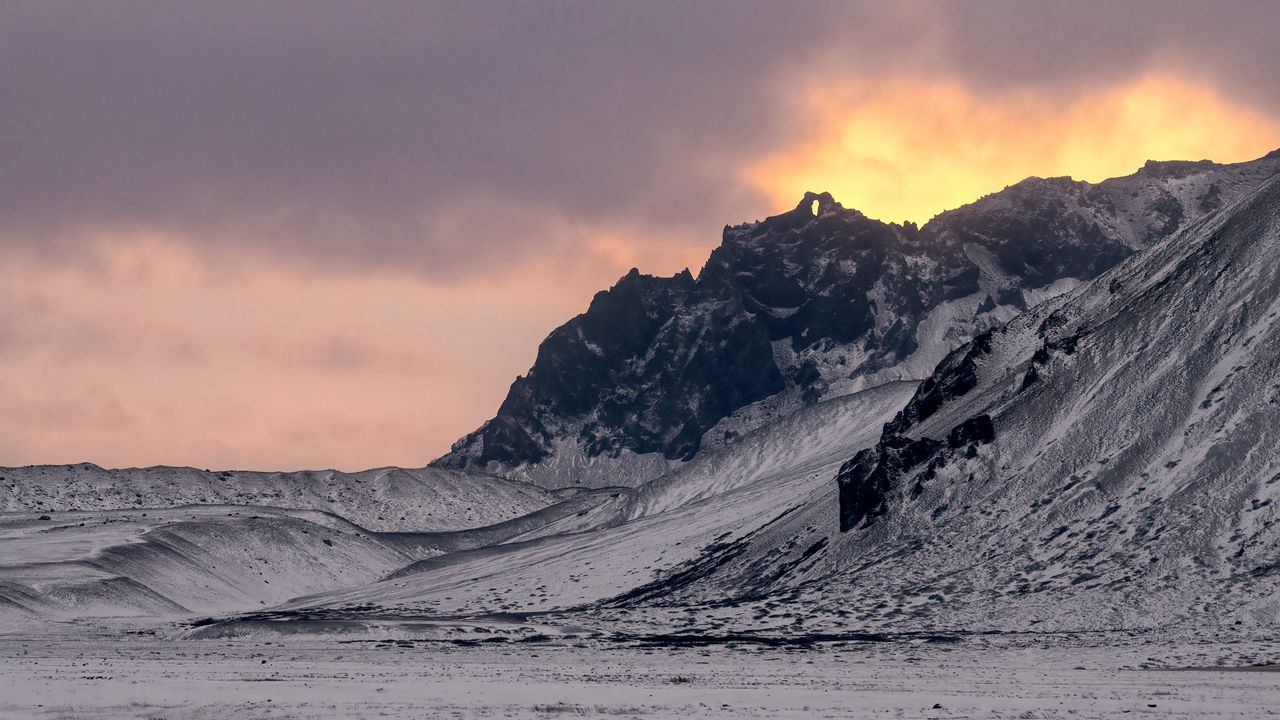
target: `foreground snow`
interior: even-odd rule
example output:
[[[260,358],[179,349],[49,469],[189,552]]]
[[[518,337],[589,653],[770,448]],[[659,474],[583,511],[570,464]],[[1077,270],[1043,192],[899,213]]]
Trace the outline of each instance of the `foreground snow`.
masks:
[[[178,640],[77,629],[89,637],[7,636],[0,639],[0,717],[69,718],[243,718],[606,717],[818,718],[822,717],[1051,718],[1073,717],[1256,718],[1280,714],[1280,691],[1274,669],[1249,665],[1278,659],[1276,645],[1179,644],[1134,637],[1013,636],[938,644],[915,642],[848,643],[776,648],[741,645],[683,648],[618,645],[584,638],[568,642],[509,642],[470,647],[458,643],[265,637],[237,640]]]

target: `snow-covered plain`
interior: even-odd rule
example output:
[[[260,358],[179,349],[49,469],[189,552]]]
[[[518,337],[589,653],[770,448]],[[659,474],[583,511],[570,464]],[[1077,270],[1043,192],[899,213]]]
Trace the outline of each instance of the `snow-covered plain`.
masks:
[[[453,641],[263,637],[231,640],[174,640],[147,632],[123,636],[78,626],[61,637],[17,634],[0,638],[0,717],[11,718],[542,718],[575,717],[668,718],[1258,718],[1278,716],[1276,668],[1248,664],[1278,657],[1275,644],[1205,644],[1173,647],[1133,637],[1073,638],[1011,637],[967,640],[946,644],[919,641],[831,643],[807,647],[765,647],[743,644],[708,647],[677,647],[593,640],[477,642],[484,634],[462,633]]]

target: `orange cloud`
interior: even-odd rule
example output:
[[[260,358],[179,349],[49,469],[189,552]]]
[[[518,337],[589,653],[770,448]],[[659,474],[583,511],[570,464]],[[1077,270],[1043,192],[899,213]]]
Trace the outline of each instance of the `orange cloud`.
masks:
[[[980,94],[958,83],[916,78],[856,82],[833,89],[829,82],[812,85],[803,95],[796,112],[815,130],[795,145],[745,167],[745,178],[780,208],[791,206],[804,190],[829,191],[844,204],[886,221],[913,220],[919,222],[1029,176],[1068,176],[1091,181],[1132,173],[1147,159],[1208,159],[1231,162],[1255,159],[1280,145],[1280,121],[1233,102],[1207,86],[1169,76],[1149,76],[1132,82],[1089,90],[1067,99],[1048,93]]]
[[[217,468],[291,469],[329,467],[351,470],[390,464],[421,466],[447,449],[451,442],[493,414],[513,378],[531,366],[538,343],[559,323],[584,309],[603,278],[617,278],[646,253],[613,255],[644,243],[612,234],[599,251],[585,250],[570,264],[558,257],[498,266],[484,276],[446,283],[425,280],[412,272],[344,271],[292,266],[265,254],[212,254],[157,234],[103,235],[89,260],[52,265],[33,259],[11,258],[0,264],[0,457],[0,464],[94,462],[109,466],[175,464]]]

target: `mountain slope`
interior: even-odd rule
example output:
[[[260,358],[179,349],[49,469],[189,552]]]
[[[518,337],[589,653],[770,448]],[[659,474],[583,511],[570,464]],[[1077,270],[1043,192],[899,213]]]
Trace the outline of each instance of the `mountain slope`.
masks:
[[[925,378],[949,350],[1027,309],[1094,277],[1136,251],[1230,202],[1280,169],[1280,152],[1257,161],[1233,165],[1179,162],[1149,163],[1134,175],[1093,184],[1063,178],[1029,179],[963,208],[941,214],[923,227],[882,223],[840,206],[829,195],[808,193],[796,209],[762,221],[726,228],[723,240],[696,279],[687,271],[670,278],[647,277],[634,270],[545,340],[529,373],[516,380],[496,416],[433,464],[443,467],[477,469],[555,487],[570,485],[637,485],[666,473],[697,454],[805,405],[890,381]]]
[[[431,558],[444,554],[457,557],[489,545],[525,541],[538,535],[582,531],[620,523],[629,491],[565,490],[556,493],[556,503],[521,516],[482,528],[434,532],[374,532],[328,512],[271,507],[209,504],[106,510],[80,510],[0,513],[0,619],[119,617],[175,617],[256,610],[301,596],[364,585],[389,575],[432,566]]]
[[[1060,306],[1049,306],[993,334],[986,352],[974,353],[976,384],[966,392],[948,398],[930,415],[919,411],[928,393],[916,397],[890,432],[912,438],[934,436],[968,418],[989,415],[995,427],[986,462],[964,461],[973,480],[945,466],[919,497],[927,504],[950,483],[953,495],[970,494],[985,485],[1001,487],[1005,505],[1019,498],[1026,502],[1020,526],[1046,540],[1004,573],[1011,584],[1058,589],[1080,603],[1108,596],[1107,609],[1127,621],[1140,621],[1142,612],[1179,620],[1217,615],[1254,620],[1280,621],[1275,591],[1280,581],[1280,310],[1280,183],[1272,181],[1225,213],[1196,226],[1106,276]],[[884,503],[910,507],[901,490],[924,470],[893,473]],[[940,368],[940,385],[960,373],[954,365]],[[1011,549],[1010,533],[989,531]],[[845,488],[858,484],[857,474],[845,477]]]

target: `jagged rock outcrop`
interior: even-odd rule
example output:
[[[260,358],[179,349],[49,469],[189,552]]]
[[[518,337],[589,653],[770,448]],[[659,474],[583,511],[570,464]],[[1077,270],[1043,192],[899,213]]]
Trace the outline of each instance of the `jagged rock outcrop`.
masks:
[[[953,455],[960,455],[970,459],[976,456],[977,447],[991,442],[995,437],[995,430],[990,416],[983,414],[969,419],[953,428],[942,442],[925,437],[913,438],[895,433],[893,428],[903,420],[900,414],[893,424],[888,424],[877,446],[861,451],[841,467],[836,478],[839,489],[840,531],[847,531],[885,511],[887,499],[892,489],[910,475],[912,480],[911,497],[919,496],[924,490],[924,483],[929,482]]]
[[[554,331],[543,343],[531,371],[516,380],[494,419],[461,440],[435,464],[498,473],[547,486],[637,484],[661,474],[705,448],[719,444],[799,406],[894,380],[926,378],[950,350],[1036,305],[1093,278],[1135,252],[1234,199],[1280,169],[1280,157],[1239,164],[1151,162],[1131,176],[1094,184],[1062,178],[1029,179],[958,209],[942,213],[922,227],[883,223],[842,206],[826,193],[807,193],[795,209],[757,222],[730,227],[696,278],[688,270],[667,279],[631,272],[610,289],[596,295],[587,311]],[[931,401],[926,388],[914,411],[928,414]]]

